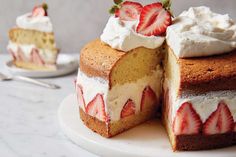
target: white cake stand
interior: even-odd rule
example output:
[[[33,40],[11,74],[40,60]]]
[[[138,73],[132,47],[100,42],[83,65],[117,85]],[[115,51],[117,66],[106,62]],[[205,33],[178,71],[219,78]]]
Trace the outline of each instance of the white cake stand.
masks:
[[[59,122],[63,131],[69,139],[78,145],[87,150],[101,156],[110,157],[128,157],[132,156],[137,157],[151,156],[160,157],[227,157],[236,157],[236,146],[220,149],[205,151],[178,152],[173,152],[169,143],[166,132],[160,122],[161,121],[156,120],[150,121],[125,132],[110,139],[104,138],[88,129],[79,118],[79,112],[77,103],[76,99],[76,95],[72,94],[64,99],[61,104],[59,108],[58,113]]]

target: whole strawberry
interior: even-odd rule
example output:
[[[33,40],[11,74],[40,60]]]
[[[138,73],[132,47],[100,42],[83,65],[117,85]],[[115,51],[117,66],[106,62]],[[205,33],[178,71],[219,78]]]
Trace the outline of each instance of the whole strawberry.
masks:
[[[43,16],[47,16],[48,15],[47,12],[48,7],[46,3],[44,3],[41,5],[35,6],[32,11],[32,15],[30,16],[34,17]]]

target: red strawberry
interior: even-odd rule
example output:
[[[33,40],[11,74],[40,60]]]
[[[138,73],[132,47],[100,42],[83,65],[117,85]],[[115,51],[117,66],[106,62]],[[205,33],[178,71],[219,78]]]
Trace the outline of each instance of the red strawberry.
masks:
[[[224,102],[220,102],[218,105],[217,109],[211,114],[205,122],[203,126],[203,133],[207,135],[212,134],[219,134],[229,132],[233,130],[233,124],[234,126],[233,118],[229,109],[225,103]]]
[[[143,8],[140,15],[139,23],[136,30],[137,32],[146,36],[150,36],[155,35],[155,36],[164,34],[165,33],[168,26],[172,23],[171,16],[170,12],[164,9],[161,3],[155,3],[144,6]]]
[[[120,115],[121,118],[124,118],[132,115],[135,114],[135,104],[134,103],[130,98],[123,107],[123,108]]]
[[[144,108],[149,109],[154,105],[155,105],[156,102],[157,104],[157,100],[156,95],[153,90],[152,90],[150,86],[147,86],[143,91],[141,101],[140,111],[142,111],[146,109]]]
[[[32,12],[32,17],[45,16],[47,16],[46,12],[43,7],[37,7],[39,6],[35,7],[34,8]]]
[[[41,58],[37,49],[32,49],[31,56],[31,62],[36,64],[39,65],[44,65],[45,64],[42,58]]]
[[[176,115],[174,119],[173,126],[173,130],[175,135],[186,134],[184,135],[191,134],[196,134],[200,133],[202,126],[202,122],[199,115],[198,114],[192,106],[192,104],[188,102],[186,102],[181,105],[181,106],[177,111]]]
[[[143,7],[140,3],[136,2],[126,1],[125,2],[121,4],[120,8],[115,10],[115,16],[120,18],[122,20],[129,21],[138,20],[140,13]]]
[[[26,61],[27,59],[24,54],[20,47],[18,47],[17,54],[17,60],[22,61]]]
[[[102,121],[106,121],[107,119],[106,120],[105,106],[104,102],[103,97],[101,94],[97,94],[93,99],[91,102],[89,102],[86,108],[86,113],[87,113],[92,116],[93,116]]]
[[[48,7],[46,3],[41,4],[43,5],[35,6],[33,9],[31,17],[32,15],[32,17],[43,16],[47,16],[47,9]]]
[[[76,85],[77,97],[79,105],[85,109],[86,107],[85,101],[83,95],[83,90],[81,89],[83,89],[81,85],[78,84]]]
[[[13,51],[11,50],[13,49],[8,49],[8,51],[11,55],[14,61],[17,59],[17,58]]]

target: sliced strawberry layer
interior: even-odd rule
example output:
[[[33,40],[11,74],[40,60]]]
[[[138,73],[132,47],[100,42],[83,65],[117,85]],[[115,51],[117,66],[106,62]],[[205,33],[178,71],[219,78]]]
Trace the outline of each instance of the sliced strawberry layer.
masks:
[[[171,24],[172,20],[171,19],[171,13],[164,9],[161,3],[154,3],[144,6],[143,8],[140,15],[139,23],[136,30],[137,32],[146,36],[150,36],[155,35],[155,36],[164,34],[166,31],[167,27]]]
[[[83,94],[83,89],[81,85],[78,84],[76,85],[77,97],[79,105],[85,109],[86,107],[86,106]]]
[[[34,48],[33,50],[32,48],[31,57],[31,62],[36,64],[39,65],[44,65],[45,63],[41,57],[40,56],[38,50]]]
[[[15,54],[12,50],[13,49],[8,49],[8,51],[11,55],[14,61],[17,59],[16,55]]]
[[[130,21],[137,20],[139,17],[141,11],[143,7],[140,3],[136,2],[126,1],[123,3],[122,3],[120,8],[115,11],[115,16],[120,18],[121,20]]]
[[[97,118],[98,119],[102,121],[107,121],[105,110],[105,106],[104,102],[103,97],[101,94],[97,94],[93,99],[91,102],[89,102],[86,108],[86,113],[92,116]]]
[[[200,133],[202,126],[202,122],[200,118],[200,117],[192,106],[192,104],[188,102],[186,102],[181,105],[181,106],[177,111],[176,115],[173,122],[173,130],[175,135],[180,135],[182,134],[187,135],[192,134],[196,134]]]
[[[22,49],[18,47],[16,59],[17,57],[17,60],[22,61],[27,61],[27,59],[24,54],[22,50],[20,50]]]
[[[203,126],[203,133],[207,135],[214,134],[220,134],[229,132],[233,130],[234,125],[233,118],[229,109],[225,103],[224,102],[220,102],[218,105],[217,109],[211,114],[205,122]]]
[[[124,118],[135,114],[135,104],[134,103],[130,98],[123,107],[123,108],[120,115],[121,118]]]
[[[143,91],[141,101],[140,111],[144,111],[143,110],[152,108],[153,104],[154,106],[156,102],[157,104],[157,100],[156,95],[153,90],[152,90],[150,86],[147,86]]]

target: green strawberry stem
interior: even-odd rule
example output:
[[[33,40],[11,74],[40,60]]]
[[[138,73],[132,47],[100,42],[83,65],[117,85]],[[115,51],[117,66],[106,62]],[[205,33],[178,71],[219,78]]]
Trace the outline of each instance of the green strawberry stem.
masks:
[[[120,7],[123,2],[123,0],[113,0],[114,2],[115,3],[109,11],[110,14],[114,14],[116,10],[120,8]]]
[[[46,12],[48,8],[48,6],[45,2],[44,4],[43,2],[42,7]]]
[[[170,13],[172,17],[174,17],[173,12],[171,10],[171,3],[172,5],[171,0],[161,0],[161,2],[163,6],[163,8],[165,8],[168,12],[169,10],[169,14]]]

